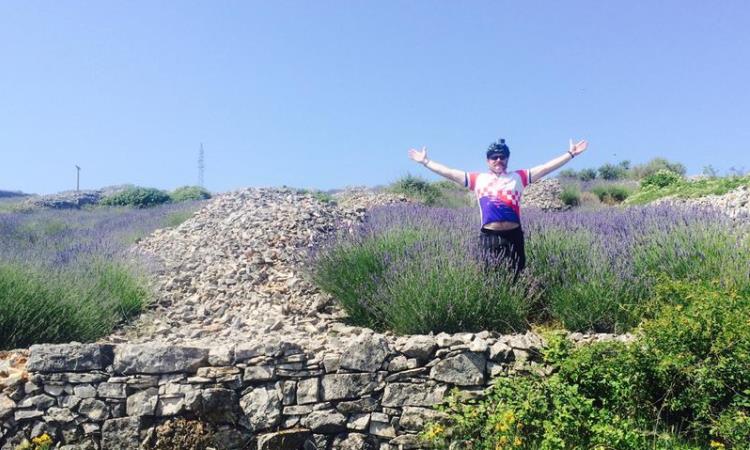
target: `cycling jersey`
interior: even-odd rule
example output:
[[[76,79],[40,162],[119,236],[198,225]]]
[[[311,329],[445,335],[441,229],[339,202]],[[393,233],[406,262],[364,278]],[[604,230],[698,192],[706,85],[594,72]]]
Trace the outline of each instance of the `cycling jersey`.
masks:
[[[465,174],[465,186],[475,193],[481,213],[482,221],[482,226],[492,222],[505,221],[520,223],[520,201],[523,190],[530,183],[529,170],[524,169],[498,175],[491,173],[469,172]]]

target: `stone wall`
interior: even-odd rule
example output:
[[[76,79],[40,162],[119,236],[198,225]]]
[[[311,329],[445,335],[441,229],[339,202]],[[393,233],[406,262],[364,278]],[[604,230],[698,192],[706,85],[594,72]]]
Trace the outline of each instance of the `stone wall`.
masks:
[[[533,333],[497,337],[488,333],[427,336],[392,337],[364,330],[341,352],[317,355],[307,354],[297,344],[281,341],[204,348],[149,344],[69,344],[32,346],[24,375],[0,383],[0,449],[11,450],[20,442],[46,432],[65,449],[211,448],[222,449],[401,449],[420,448],[417,435],[425,422],[440,417],[432,407],[443,400],[451,388],[457,387],[472,395],[479,395],[499,373],[548,370],[538,362],[542,340]],[[592,337],[578,335],[579,340]]]

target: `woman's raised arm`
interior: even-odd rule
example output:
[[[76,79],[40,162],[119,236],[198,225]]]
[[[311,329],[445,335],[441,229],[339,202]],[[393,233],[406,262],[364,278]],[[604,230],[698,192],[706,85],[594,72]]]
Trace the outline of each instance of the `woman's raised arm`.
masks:
[[[408,153],[409,158],[423,165],[427,168],[435,173],[459,184],[464,187],[466,174],[466,172],[459,170],[450,168],[429,159],[427,157],[426,147],[422,147],[422,150],[410,149]]]
[[[570,139],[569,149],[566,153],[544,164],[531,168],[529,174],[530,182],[536,181],[562,166],[584,151],[585,151],[588,145],[587,141],[583,140],[575,144]]]

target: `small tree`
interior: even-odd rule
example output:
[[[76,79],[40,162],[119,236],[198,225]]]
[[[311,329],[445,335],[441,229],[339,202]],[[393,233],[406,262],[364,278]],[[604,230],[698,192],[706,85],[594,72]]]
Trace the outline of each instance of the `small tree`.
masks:
[[[591,168],[585,168],[587,169],[583,169],[578,172],[578,178],[582,181],[590,181],[596,179],[597,175],[597,171]]]
[[[600,178],[606,180],[617,180],[626,177],[626,171],[623,167],[619,165],[605,164],[598,169],[598,173]]]
[[[667,170],[682,176],[686,174],[686,169],[684,165],[678,162],[671,162],[664,158],[656,157],[645,164],[633,166],[631,172],[636,179],[642,179],[655,173],[660,170]]]

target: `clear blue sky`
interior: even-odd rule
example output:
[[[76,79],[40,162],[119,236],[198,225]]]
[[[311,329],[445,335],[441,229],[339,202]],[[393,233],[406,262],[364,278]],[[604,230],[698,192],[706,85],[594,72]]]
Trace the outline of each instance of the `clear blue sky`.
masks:
[[[47,193],[75,187],[75,164],[82,166],[82,189],[129,182],[166,189],[197,182],[198,145],[205,143],[205,187],[218,192],[246,186],[293,186],[327,189],[346,186],[385,184],[408,172],[436,180],[436,176],[406,158],[408,147],[426,145],[430,158],[459,169],[484,170],[484,152],[489,142],[504,136],[511,148],[511,169],[540,164],[566,151],[568,138],[588,138],[590,149],[567,167],[578,169],[628,159],[638,164],[658,155],[684,163],[692,174],[711,164],[722,173],[732,166],[750,171],[750,3],[743,1],[433,1],[44,1],[10,0],[0,2],[0,189]]]

